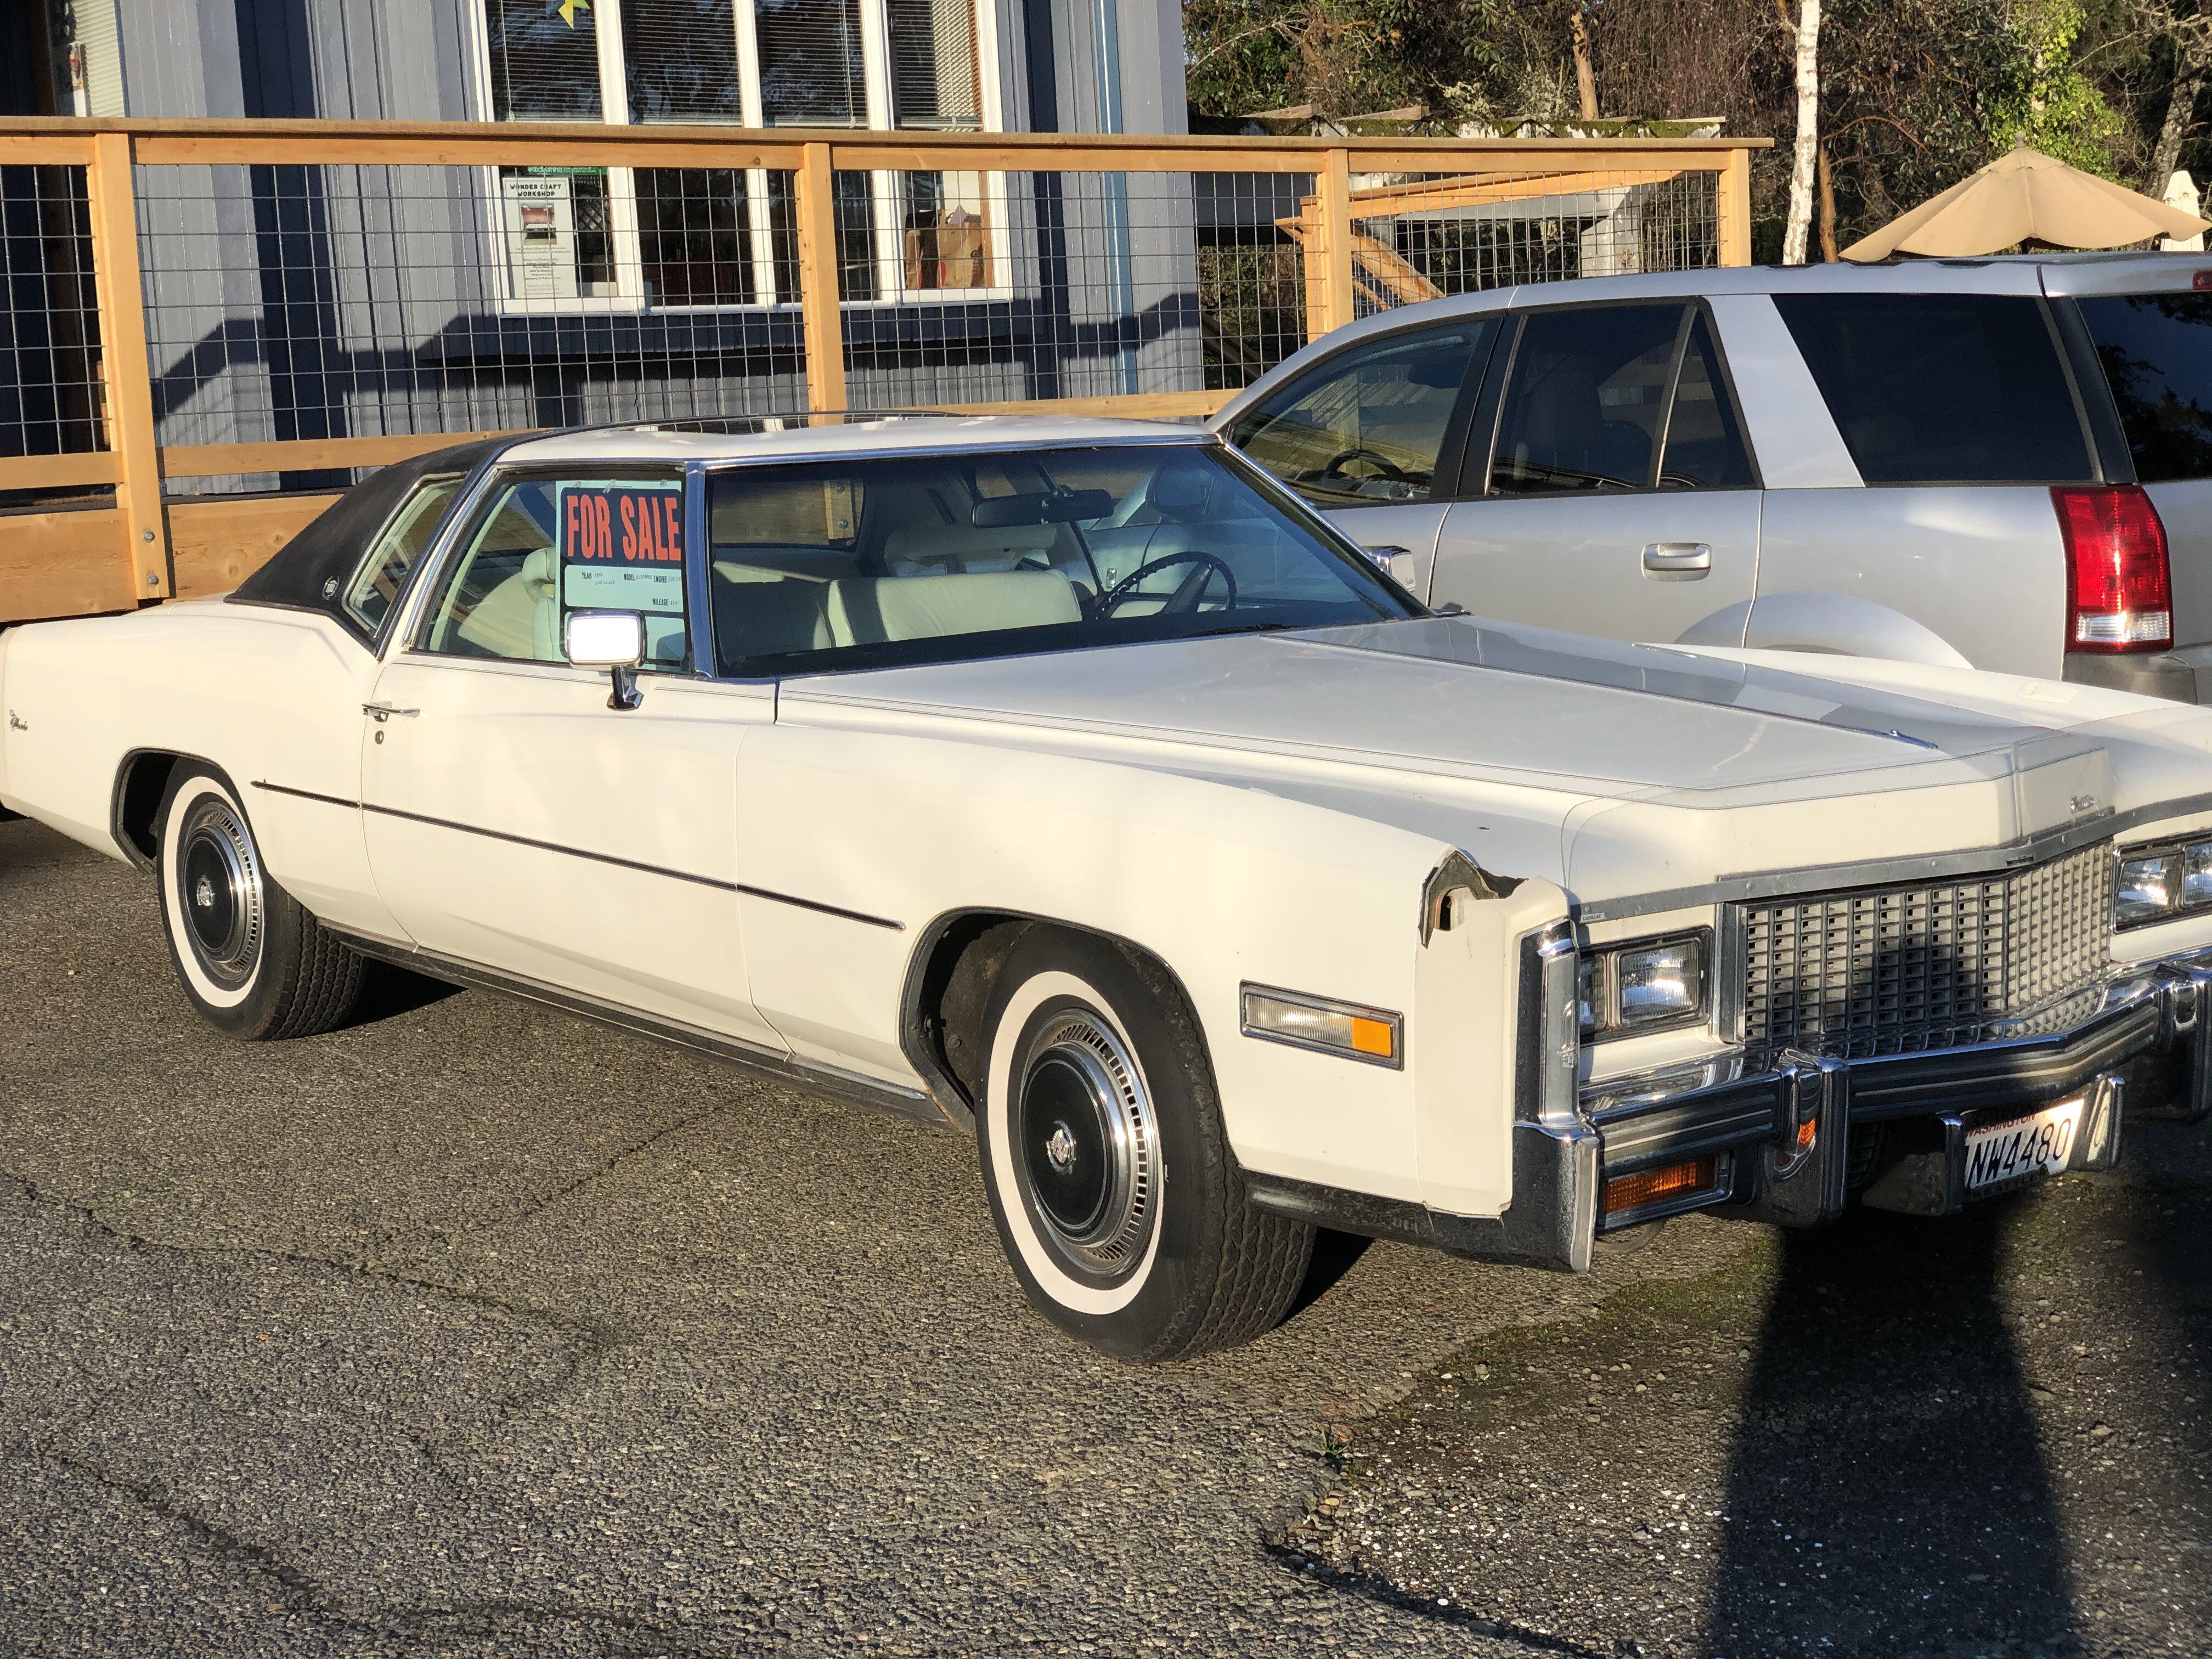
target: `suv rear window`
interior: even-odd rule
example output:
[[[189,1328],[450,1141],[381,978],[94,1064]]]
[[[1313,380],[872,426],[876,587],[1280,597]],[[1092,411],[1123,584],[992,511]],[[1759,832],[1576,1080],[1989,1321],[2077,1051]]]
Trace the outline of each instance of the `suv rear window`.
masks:
[[[2212,477],[2212,294],[2189,293],[2084,298],[2078,304],[2099,355],[2142,483]]]
[[[2042,302],[2032,297],[1973,295],[1777,295],[1774,300],[1826,401],[1864,482],[1878,483],[2085,482],[2094,479],[2089,447]]]

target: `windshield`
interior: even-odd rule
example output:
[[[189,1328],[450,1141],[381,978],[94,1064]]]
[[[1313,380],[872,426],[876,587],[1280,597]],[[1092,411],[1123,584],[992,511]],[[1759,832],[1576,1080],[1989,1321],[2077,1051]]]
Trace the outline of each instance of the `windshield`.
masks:
[[[1331,626],[1419,615],[1419,607],[1265,477],[1216,447],[1176,444],[903,457],[722,471],[713,477],[710,498],[712,611],[717,661],[726,677],[769,677],[1073,649],[1224,633]]]

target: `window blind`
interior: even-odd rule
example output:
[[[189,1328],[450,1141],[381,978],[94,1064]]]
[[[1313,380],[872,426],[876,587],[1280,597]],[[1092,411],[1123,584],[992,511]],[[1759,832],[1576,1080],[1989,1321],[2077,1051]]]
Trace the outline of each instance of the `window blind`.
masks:
[[[623,0],[622,26],[630,118],[633,122],[738,122],[743,119],[732,0]]]
[[[484,0],[495,119],[599,121],[601,117],[595,14],[587,0]]]
[[[756,0],[762,103],[765,120],[769,125],[864,125],[866,118],[864,59],[859,0]]]
[[[898,127],[945,130],[977,130],[981,125],[974,0],[885,0],[890,54],[894,121]]]

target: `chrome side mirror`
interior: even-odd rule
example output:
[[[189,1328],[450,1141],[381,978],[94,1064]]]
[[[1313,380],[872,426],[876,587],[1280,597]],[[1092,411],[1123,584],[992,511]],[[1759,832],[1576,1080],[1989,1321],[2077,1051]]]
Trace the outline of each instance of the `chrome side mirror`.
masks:
[[[587,611],[568,612],[564,623],[564,653],[574,666],[609,669],[612,684],[607,706],[619,710],[635,709],[643,699],[635,684],[635,672],[646,655],[646,640],[642,617],[637,612],[624,611]]]
[[[1368,546],[1363,550],[1370,561],[1401,586],[1411,591],[1419,574],[1418,557],[1409,550],[1399,545]]]

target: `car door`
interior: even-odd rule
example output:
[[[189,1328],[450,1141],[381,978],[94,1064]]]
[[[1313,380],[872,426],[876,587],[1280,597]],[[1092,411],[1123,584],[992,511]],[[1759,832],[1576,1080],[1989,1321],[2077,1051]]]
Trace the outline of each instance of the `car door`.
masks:
[[[1409,586],[1425,595],[1437,537],[1455,487],[1457,462],[1470,404],[1499,325],[1496,318],[1477,316],[1360,338],[1319,363],[1228,424],[1226,440],[1326,514],[1364,547],[1400,547],[1412,554]]]
[[[1737,640],[1756,585],[1761,496],[1710,322],[1699,305],[1674,301],[1547,307],[1520,315],[1492,355],[1491,374],[1472,420],[1465,493],[1443,519],[1430,599],[1486,615],[1622,639],[1670,641],[1728,612]]]
[[[773,687],[714,684],[694,674],[684,480],[674,473],[520,472],[495,478],[380,675],[364,718],[362,800],[371,868],[384,901],[420,948],[507,975],[781,1051],[781,1042],[754,1009],[747,989],[735,877],[737,752],[748,731],[773,721]],[[632,609],[646,617],[648,649],[636,708],[611,708],[608,675],[568,665],[562,653],[563,618],[573,610]]]

